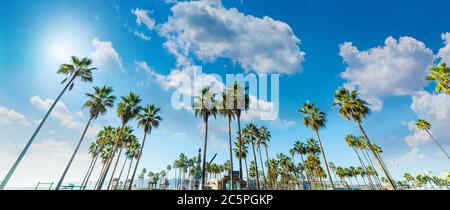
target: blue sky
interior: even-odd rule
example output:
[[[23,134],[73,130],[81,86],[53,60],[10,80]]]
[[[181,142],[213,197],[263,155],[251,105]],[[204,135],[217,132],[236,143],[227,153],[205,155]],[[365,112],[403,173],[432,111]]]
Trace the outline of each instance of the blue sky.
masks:
[[[272,137],[269,152],[271,157],[280,152],[287,152],[295,140],[315,136],[312,132],[304,127],[297,111],[301,103],[307,100],[313,101],[328,114],[328,125],[321,133],[328,159],[342,166],[357,165],[357,159],[342,139],[347,133],[360,134],[354,124],[343,120],[332,105],[334,90],[343,85],[359,90],[373,105],[374,111],[364,124],[371,139],[383,148],[385,161],[396,179],[407,171],[414,173],[429,171],[438,174],[449,170],[448,162],[426,135],[415,130],[409,123],[419,117],[428,119],[434,126],[432,132],[448,150],[450,145],[448,126],[450,122],[450,96],[433,92],[434,85],[421,81],[429,65],[450,60],[450,23],[446,13],[439,12],[439,8],[450,8],[450,2],[442,0],[422,1],[312,1],[232,0],[220,2],[215,0],[195,2],[184,1],[144,0],[74,1],[52,0],[32,1],[19,0],[0,3],[0,155],[0,176],[4,176],[42,117],[48,104],[60,92],[62,76],[56,74],[57,67],[72,55],[92,57],[99,70],[94,73],[95,81],[91,84],[76,83],[75,89],[64,96],[60,105],[47,123],[11,181],[12,186],[32,186],[39,181],[55,181],[62,171],[80,135],[80,128],[87,120],[87,111],[82,109],[84,93],[90,91],[93,85],[107,84],[114,87],[114,94],[118,96],[134,91],[141,95],[145,103],[154,103],[161,107],[164,120],[150,137],[145,149],[142,166],[153,171],[161,171],[182,152],[190,156],[196,155],[196,150],[202,146],[201,121],[185,110],[174,110],[169,102],[174,89],[167,84],[172,72],[194,66],[202,68],[204,73],[214,73],[223,76],[228,73],[280,73],[280,117],[274,121],[249,120],[269,127]],[[120,125],[113,110],[97,120],[66,180],[79,181],[88,167],[87,144],[94,140],[95,132],[105,125]],[[219,119],[211,122],[211,132],[208,157],[218,153],[217,162],[222,163],[227,160],[226,121]],[[188,62],[177,61],[177,54],[186,49],[187,54],[182,55]],[[254,67],[271,62],[278,64],[274,68]],[[252,59],[260,55],[270,55],[268,59],[260,61]],[[209,11],[206,16],[196,16],[199,11]],[[220,17],[232,21],[221,25]],[[187,31],[200,37],[186,37]],[[142,138],[142,131],[136,128],[136,134]],[[208,44],[207,39],[215,41],[217,45]],[[175,45],[176,49],[168,47],[168,43]],[[189,47],[183,46],[179,43],[188,43]],[[287,51],[286,56],[277,56]]]

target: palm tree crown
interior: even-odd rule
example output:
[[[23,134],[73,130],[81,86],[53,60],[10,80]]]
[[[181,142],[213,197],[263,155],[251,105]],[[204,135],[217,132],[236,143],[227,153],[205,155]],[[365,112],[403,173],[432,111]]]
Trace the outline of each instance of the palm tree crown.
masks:
[[[202,89],[200,95],[195,97],[195,102],[193,106],[193,107],[195,111],[195,116],[197,117],[201,117],[205,120],[211,116],[217,117],[216,116],[218,112],[216,105],[216,94],[211,91],[210,87],[205,87],[207,88]]]
[[[137,114],[138,123],[138,127],[139,126],[144,128],[144,132],[149,133],[152,131],[152,128],[157,128],[162,120],[162,118],[157,114],[159,113],[161,109],[157,107],[154,104],[148,105],[142,109],[142,113]]]
[[[423,130],[430,130],[431,128],[431,127],[430,123],[429,123],[423,119],[419,119],[418,121],[417,119],[416,125],[418,129]]]
[[[317,131],[321,128],[325,127],[326,122],[327,120],[326,115],[325,113],[320,111],[318,107],[316,107],[314,103],[306,102],[305,101],[302,108],[298,111],[303,114],[304,114],[304,125],[311,128],[312,130]]]
[[[118,104],[117,113],[121,119],[123,124],[127,124],[129,120],[133,118],[138,114],[141,109],[139,105],[142,100],[140,97],[133,92],[130,92],[128,96],[123,96],[121,97],[122,101]]]
[[[354,118],[355,122],[359,123],[369,115],[371,111],[369,107],[369,103],[366,101],[359,98],[359,94],[356,90],[350,91],[343,87],[336,91],[335,96],[335,100],[333,106],[339,107],[339,112],[346,120],[350,120],[350,118]]]
[[[92,72],[98,68],[95,68],[91,67],[92,63],[92,60],[86,57],[81,59],[75,56],[71,56],[71,62],[67,64],[62,64],[59,68],[57,72],[58,74],[62,74],[68,76],[60,83],[64,84],[69,79],[73,81],[74,79],[79,77],[83,82],[93,82]],[[69,91],[73,88],[74,84],[75,83],[70,83]]]
[[[86,93],[86,96],[90,98],[85,103],[83,107],[89,108],[90,116],[91,118],[96,119],[99,115],[103,115],[107,112],[108,108],[112,108],[116,97],[109,94],[113,93],[111,92],[114,90],[110,87],[106,86],[101,86],[103,87],[94,87],[94,93]]]
[[[429,69],[433,72],[424,79],[434,81],[437,83],[435,90],[436,92],[440,92],[443,91],[450,95],[450,68],[444,63],[435,67],[433,66]]]

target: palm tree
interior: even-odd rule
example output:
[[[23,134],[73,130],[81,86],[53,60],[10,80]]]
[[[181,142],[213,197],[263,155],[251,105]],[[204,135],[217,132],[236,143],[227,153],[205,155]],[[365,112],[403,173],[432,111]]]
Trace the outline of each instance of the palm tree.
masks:
[[[240,83],[235,82],[232,87],[229,91],[233,100],[233,107],[235,115],[237,119],[238,130],[238,134],[239,142],[240,142],[242,138],[241,125],[241,120],[240,122],[242,111],[248,111],[249,109],[249,103],[250,101],[249,96],[247,92],[247,88],[243,88],[238,84]],[[239,186],[241,190],[243,185],[242,182],[243,178],[242,157],[242,149],[243,144],[239,144],[239,154],[240,152],[239,159],[240,182]]]
[[[116,141],[119,143],[115,145],[118,149],[119,148],[115,166],[117,166],[118,161],[119,162],[122,152],[123,148],[127,148],[126,147],[129,143],[133,141],[137,141],[137,136],[136,138],[133,134],[134,130],[133,128],[129,126],[125,126],[123,130],[121,135],[120,140]],[[110,180],[108,185],[108,189],[113,189],[111,188],[110,188],[112,183],[114,179],[114,173],[111,175]],[[118,128],[116,128],[116,135],[118,136],[120,133],[120,129]],[[111,158],[111,162],[113,158],[115,153],[114,152],[112,157]],[[117,185],[113,188],[116,189]]]
[[[79,78],[83,82],[89,82],[89,83],[93,81],[92,72],[97,69],[92,67],[92,60],[88,58],[79,59],[78,57],[72,56],[71,58],[71,62],[67,64],[62,64],[56,73],[65,75],[67,77],[60,83],[62,84],[67,83],[63,89],[51,106],[44,117],[39,124],[37,128],[27,143],[15,162],[5,177],[0,185],[0,190],[3,190],[19,164],[25,155],[31,145],[52,111],[63,95],[67,90],[72,90],[75,84],[75,80]]]
[[[363,142],[360,142],[358,137],[349,134],[345,136],[345,141],[347,145],[348,146],[353,149],[353,150],[357,155],[357,156],[362,168],[365,169],[366,167],[358,152],[357,148],[359,148],[362,146]],[[371,188],[373,188],[372,180],[371,179],[369,175],[368,177],[369,183],[371,184]]]
[[[272,190],[275,190],[277,188],[278,172],[278,164],[277,160],[273,159],[269,159],[271,160],[268,160],[268,173],[269,185],[271,186]]]
[[[126,184],[129,179],[128,179],[130,174],[134,159],[138,159],[139,155],[139,152],[141,148],[141,144],[139,143],[137,139],[128,145],[126,153],[125,152],[126,157],[130,159],[130,163],[128,169],[127,175],[125,179],[125,184],[123,188],[123,190],[127,189],[130,190],[132,185],[132,183],[131,179],[127,188]]]
[[[306,145],[302,142],[298,140],[294,143],[294,145],[295,151],[300,155],[303,167],[305,164],[305,163],[303,155],[306,155],[307,153],[306,149]],[[304,171],[307,173],[305,173],[309,188],[310,191],[311,189],[311,184],[309,179],[309,175],[307,174],[310,172]],[[306,167],[305,168],[306,170]]]
[[[427,80],[434,81],[438,84],[437,85],[435,89],[436,92],[440,92],[444,91],[446,93],[450,95],[450,68],[444,63],[435,67],[433,66],[429,69],[433,72],[424,79]]]
[[[129,158],[132,159],[134,158],[134,153],[135,152],[131,151],[135,145],[138,144],[138,139],[135,135],[131,134],[127,135],[125,131],[124,134],[124,139],[122,140],[123,144],[123,146],[126,150],[125,151],[125,159],[124,161],[118,177],[117,179],[119,184],[115,185],[114,190],[117,190],[125,167],[126,163]],[[125,188],[126,182],[126,181],[125,179],[124,186]]]
[[[233,152],[231,136],[231,120],[235,118],[235,113],[233,107],[233,101],[231,95],[228,90],[228,92],[223,92],[222,95],[221,108],[219,109],[219,113],[223,116],[227,117],[228,123],[228,133],[230,160],[230,165],[229,170],[231,186],[231,190],[234,190],[233,186],[233,178],[232,174],[233,170]]]
[[[97,119],[99,115],[104,115],[108,109],[113,107],[115,98],[116,97],[111,95],[113,88],[106,86],[102,87],[94,87],[94,93],[86,93],[86,95],[90,100],[86,101],[83,107],[89,108],[89,118],[78,143],[63,173],[55,189],[55,190],[59,190],[70,167],[76,155],[88,129],[92,121],[93,120]]]
[[[162,119],[158,114],[160,112],[160,108],[156,107],[156,105],[152,104],[151,104],[142,109],[142,113],[137,114],[138,123],[138,127],[139,126],[144,128],[144,135],[142,143],[142,146],[139,152],[139,153],[133,174],[131,178],[131,182],[130,187],[127,189],[130,190],[139,164],[145,144],[147,134],[150,134],[153,128],[155,128],[159,127],[159,123],[163,120]]]
[[[397,189],[394,182],[386,168],[383,164],[379,156],[377,156],[367,135],[361,124],[362,120],[366,118],[371,112],[369,103],[363,99],[359,98],[359,93],[355,90],[350,92],[350,91],[343,87],[336,91],[335,96],[335,100],[333,106],[339,107],[339,113],[347,120],[353,119],[360,129],[364,136],[368,144],[371,151],[376,158],[378,162],[380,167],[384,173],[393,189]]]
[[[423,119],[418,119],[416,123],[417,128],[421,130],[426,131],[427,133],[431,138],[439,147],[442,151],[447,157],[450,161],[450,157],[449,155],[439,143],[431,134],[430,131],[431,127],[430,123],[429,123]]]
[[[318,131],[320,129],[325,127],[326,121],[326,115],[325,113],[320,111],[318,107],[317,107],[312,103],[307,102],[303,104],[303,107],[298,111],[304,115],[304,121],[303,121],[305,126],[308,127],[314,131],[318,139],[320,147],[323,157],[325,166],[326,166],[328,176],[333,189],[335,189],[329,169],[327,160],[325,154]]]
[[[346,175],[346,170],[343,168],[338,166],[336,169],[336,174],[341,180],[341,181],[348,190],[349,188],[349,187],[344,178],[345,178],[347,174]]]
[[[411,186],[414,186],[415,184],[415,179],[411,174],[407,173],[405,173],[404,176],[403,176],[406,182],[411,183]]]
[[[85,183],[89,176],[91,171],[94,169],[98,156],[100,153],[101,152],[99,143],[97,140],[96,142],[92,142],[89,146],[89,152],[88,152],[91,156],[91,161],[88,169],[82,182],[80,190],[83,190],[85,187],[86,189],[87,182],[85,185]]]
[[[258,128],[252,122],[245,127],[243,131],[244,138],[249,139],[252,145],[252,152],[253,150],[255,168],[257,189],[259,190],[260,189],[259,176],[258,166],[257,161],[255,149],[255,144],[257,144],[257,136],[259,135],[258,131],[259,132]]]
[[[139,105],[141,101],[142,101],[140,97],[133,92],[130,92],[128,96],[121,96],[122,101],[118,104],[117,113],[122,123],[121,127],[114,145],[110,155],[110,161],[108,161],[107,167],[103,177],[102,178],[98,187],[98,191],[101,189],[105,180],[112,162],[113,156],[117,151],[118,147],[121,143],[120,141],[122,137],[123,131],[127,123],[131,120],[135,118],[141,109]],[[111,178],[113,177],[120,157],[120,152],[118,157],[113,170]],[[110,186],[112,179],[108,185],[108,190]]]
[[[203,119],[205,126],[205,135],[203,155],[202,174],[202,189],[204,189],[205,181],[206,169],[205,171],[206,163],[207,146],[208,126],[208,121],[209,117],[213,116],[215,119],[217,112],[215,94],[211,92],[210,86],[206,88],[202,89],[200,95],[195,97],[196,102],[192,105],[195,111],[195,115],[196,117],[200,117]]]
[[[263,171],[264,179],[264,183],[266,188],[266,179],[264,169],[265,165],[267,167],[267,162],[269,160],[268,151],[268,142],[270,142],[271,134],[269,130],[265,126],[261,126],[259,130],[258,149],[260,153],[260,157]],[[263,146],[264,146],[266,155],[266,159],[267,161],[265,162],[266,164],[263,163],[262,160],[261,156],[261,152],[260,147]]]
[[[235,156],[236,158],[240,158],[240,157],[244,159],[245,169],[246,167],[246,172],[247,184],[249,180],[249,172],[247,162],[248,147],[247,145],[248,141],[247,143],[243,137],[242,140],[242,147],[241,147],[240,142],[238,137],[237,140],[235,142],[235,149],[234,147]],[[241,151],[240,148],[241,148],[243,149]]]

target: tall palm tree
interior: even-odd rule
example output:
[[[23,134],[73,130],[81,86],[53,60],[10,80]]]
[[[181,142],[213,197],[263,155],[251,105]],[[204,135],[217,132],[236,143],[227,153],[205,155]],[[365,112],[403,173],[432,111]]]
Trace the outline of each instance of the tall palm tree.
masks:
[[[328,163],[326,157],[321,141],[319,133],[318,134],[319,129],[324,128],[327,120],[326,115],[323,111],[322,113],[319,108],[315,106],[315,104],[309,102],[305,102],[299,112],[303,114],[304,118],[303,122],[306,127],[308,127],[314,131],[318,139],[318,140],[326,168],[329,179],[333,189],[335,189],[333,181],[331,175],[329,171]]]
[[[268,151],[268,143],[270,142],[271,134],[267,127],[263,126],[261,126],[259,130],[258,149],[260,153],[260,157],[263,171],[264,176],[265,188],[266,186],[266,179],[264,169],[264,167],[267,167],[267,162],[269,160]],[[266,162],[263,163],[262,160],[261,155],[261,151],[260,147],[263,146],[265,150],[266,156]]]
[[[115,139],[116,134],[115,130],[116,129],[111,126],[106,126],[98,133],[97,138],[97,143],[99,146],[100,155],[99,153],[96,158],[100,157],[102,165],[103,165],[101,170],[100,177],[102,177],[105,168],[106,162],[109,158],[109,156],[108,155],[113,145],[113,143]],[[93,170],[93,168],[92,168],[86,180],[82,186],[83,186],[88,183]],[[97,186],[99,182],[99,180],[98,179],[96,185]],[[93,188],[97,190],[97,187]]]
[[[141,109],[140,105],[139,105],[142,100],[140,97],[133,92],[130,92],[128,96],[121,96],[122,101],[118,105],[117,114],[121,120],[122,125],[121,126],[119,133],[117,137],[110,155],[110,161],[108,161],[106,170],[103,177],[100,182],[98,189],[99,190],[101,189],[105,180],[112,162],[112,157],[117,151],[119,147],[118,147],[121,143],[120,141],[122,137],[123,131],[127,123],[131,120],[135,118]],[[118,157],[113,170],[111,178],[113,177],[117,166],[120,155],[120,152]],[[109,189],[111,181],[107,188]]]
[[[130,190],[132,185],[132,183],[131,179],[127,188],[126,184],[129,179],[128,179],[130,174],[134,159],[138,159],[139,155],[139,152],[141,148],[141,144],[139,143],[137,139],[130,144],[129,145],[125,154],[126,154],[126,157],[130,159],[130,163],[128,169],[127,175],[125,179],[125,184],[123,190],[127,189]]]
[[[353,150],[357,155],[357,156],[362,168],[365,169],[366,167],[358,152],[357,148],[363,143],[361,142],[359,142],[359,138],[353,135],[349,135],[351,134],[345,136],[345,141],[347,145],[348,146],[353,149]],[[370,175],[368,178],[372,188],[373,188],[372,181],[370,177]]]
[[[294,145],[295,151],[300,155],[303,167],[305,165],[305,161],[303,155],[306,155],[307,153],[306,149],[306,145],[302,142],[298,140],[294,143]],[[309,173],[311,172],[305,171],[306,172],[305,175],[308,183],[309,189],[310,191],[311,189],[311,184],[309,178]],[[305,169],[307,170],[306,166]]]
[[[423,119],[418,119],[416,123],[417,128],[421,130],[426,131],[427,133],[431,138],[439,147],[442,151],[447,157],[450,161],[450,157],[449,155],[444,149],[438,141],[432,136],[430,132],[431,126],[427,121]]]
[[[240,157],[244,159],[244,161],[246,172],[247,183],[248,185],[249,177],[249,172],[248,168],[247,161],[248,148],[247,143],[243,137],[242,140],[242,147],[241,147],[240,142],[238,137],[237,140],[235,142],[235,149],[234,147],[235,156],[236,158],[240,158]],[[243,149],[241,151],[240,148],[241,148]]]
[[[83,190],[85,187],[86,189],[87,182],[85,185],[86,180],[87,180],[90,173],[94,168],[97,161],[98,156],[100,153],[101,152],[99,143],[97,140],[96,142],[92,142],[89,146],[89,152],[88,152],[91,156],[91,161],[88,169],[82,182],[80,190]]]
[[[268,159],[268,173],[269,185],[270,185],[272,190],[278,189],[277,188],[277,183],[279,171],[278,168],[278,161],[274,159],[270,159],[269,161]]]
[[[360,129],[364,136],[368,144],[371,151],[376,158],[378,162],[380,167],[384,173],[393,189],[397,189],[394,182],[389,173],[387,169],[383,164],[380,158],[376,154],[368,137],[365,131],[362,126],[362,120],[366,118],[371,112],[369,103],[363,99],[359,98],[359,94],[356,90],[350,91],[343,87],[336,91],[335,96],[335,100],[333,106],[339,107],[339,113],[347,120],[353,119]]]
[[[116,159],[115,169],[116,169],[117,164],[120,160],[123,148],[126,148],[126,145],[130,143],[131,141],[136,140],[137,140],[135,136],[133,134],[134,130],[133,128],[129,126],[125,126],[123,130],[121,135],[120,134],[120,130],[118,127],[116,131],[116,135],[120,135],[120,140],[116,141],[118,142],[115,146],[120,149],[118,149],[118,155]],[[114,173],[112,173],[109,181],[108,188],[109,189],[113,189],[111,186],[113,182],[114,178]],[[113,188],[116,189],[117,185]],[[112,157],[113,157],[115,153],[114,152]],[[111,158],[111,159],[112,160],[114,158]],[[115,172],[115,171],[116,170],[112,171]]]
[[[196,117],[200,117],[203,119],[205,126],[205,135],[203,155],[202,173],[202,177],[201,181],[202,185],[202,189],[204,189],[205,181],[206,169],[205,171],[206,165],[207,144],[208,128],[208,121],[209,117],[213,116],[215,118],[218,111],[217,110],[215,97],[215,93],[212,93],[210,87],[207,87],[202,89],[200,95],[195,97],[195,101],[193,105],[193,107],[195,111],[195,115]]]
[[[230,165],[229,170],[231,186],[231,190],[234,190],[233,185],[234,181],[232,180],[234,179],[232,175],[233,169],[233,150],[232,146],[231,127],[231,120],[235,118],[235,113],[233,107],[233,101],[230,92],[231,91],[227,91],[222,93],[221,109],[220,107],[219,112],[222,116],[223,116],[227,117],[228,123],[228,133],[230,160]]]
[[[122,176],[126,164],[128,159],[133,159],[134,155],[132,151],[134,146],[137,144],[138,144],[138,139],[135,135],[131,134],[132,135],[124,135],[123,143],[123,147],[126,149],[125,152],[125,159],[121,168],[119,175],[117,179],[118,181],[116,185],[114,186],[114,190],[117,190],[119,186],[120,180]],[[124,186],[125,188],[126,182],[126,181],[125,179]]]
[[[257,139],[259,135],[259,131],[256,125],[252,123],[251,123],[246,126],[243,131],[243,135],[247,137],[243,137],[249,139],[252,145],[252,149],[254,157],[254,161],[255,167],[257,189],[260,190],[260,185],[259,180],[260,182],[259,175],[258,165],[257,161],[255,149],[255,144],[257,144]]]
[[[144,148],[147,135],[150,134],[153,129],[153,128],[157,128],[162,120],[162,118],[158,115],[161,110],[153,104],[151,104],[142,109],[142,113],[137,114],[138,123],[138,127],[139,126],[144,128],[144,135],[142,143],[142,147],[140,149],[139,153],[133,174],[131,178],[131,182],[130,186],[128,190],[131,190],[131,188],[137,169],[139,165],[140,160]]]
[[[249,109],[249,104],[250,100],[249,96],[247,92],[248,89],[240,86],[239,83],[235,82],[232,87],[229,91],[233,100],[233,107],[235,115],[237,119],[238,130],[238,134],[239,142],[242,138],[241,125],[241,120],[240,122],[241,116],[243,111],[248,111]],[[243,179],[242,156],[242,149],[243,144],[239,144],[239,154],[240,152],[239,159],[240,182],[239,186],[241,190],[243,185],[242,183]]]
[[[435,81],[437,85],[436,86],[435,90],[436,92],[440,92],[444,91],[446,93],[450,95],[450,68],[444,63],[435,67],[433,66],[429,69],[433,72],[430,74],[425,78],[426,80]]]
[[[56,73],[64,75],[67,77],[60,84],[66,84],[65,86],[51,106],[44,117],[41,121],[31,137],[7,174],[0,185],[0,190],[3,190],[6,186],[9,180],[13,174],[23,158],[36,137],[42,127],[53,110],[56,105],[67,90],[72,90],[75,84],[75,80],[79,78],[83,82],[89,82],[89,83],[93,81],[92,72],[97,69],[92,67],[92,60],[88,58],[84,58],[80,59],[78,57],[72,56],[71,58],[71,62],[67,64],[62,64]]]
[[[80,146],[82,143],[86,133],[92,121],[98,118],[98,116],[105,114],[109,108],[112,108],[114,104],[115,96],[112,96],[111,94],[113,90],[112,88],[107,86],[101,87],[94,87],[94,93],[86,93],[86,95],[90,100],[86,101],[83,107],[85,108],[89,108],[89,118],[78,143],[64,171],[55,189],[55,190],[59,190],[70,167],[78,151]]]

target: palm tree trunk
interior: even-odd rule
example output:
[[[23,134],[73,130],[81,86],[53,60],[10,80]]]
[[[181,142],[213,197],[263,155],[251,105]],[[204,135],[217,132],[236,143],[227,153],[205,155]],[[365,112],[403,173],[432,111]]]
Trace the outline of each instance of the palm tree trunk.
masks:
[[[109,183],[107,189],[109,190],[111,187],[111,185],[113,181],[116,169],[118,165],[119,160],[120,162],[121,153],[122,155],[123,146],[120,146],[120,147],[116,161],[116,162],[113,169]],[[117,184],[119,184],[118,181]]]
[[[99,156],[98,154],[95,158],[94,164],[93,165],[83,185],[82,185],[83,187],[83,191],[86,187],[84,186],[88,184],[92,173],[95,168],[96,163],[98,159],[98,155]]]
[[[204,121],[205,123],[205,130],[204,147],[203,153],[202,176],[202,191],[204,188],[205,183],[206,167],[205,169],[206,165],[207,144],[208,126],[208,117],[205,117]]]
[[[252,148],[254,156],[255,165],[256,171],[256,175],[257,189],[260,190],[260,185],[259,180],[260,182],[259,177],[259,173],[257,161],[255,150],[254,143],[253,139],[251,140],[252,142]]]
[[[0,190],[4,190],[9,180],[15,171],[21,161],[27,152],[29,148],[35,139],[40,130],[52,111],[63,95],[76,78],[77,76],[78,75],[74,75],[66,85],[51,106],[44,117],[39,124],[32,136],[27,143],[24,148],[7,174],[0,185]]]
[[[129,186],[132,186],[132,182],[130,179],[130,183],[129,185],[127,188],[126,183],[127,182],[131,171],[132,165],[134,158],[131,158],[130,164],[128,170],[127,175],[125,180],[125,184],[123,188],[123,190],[127,189],[130,190],[131,188]]]
[[[379,165],[389,182],[391,186],[392,186],[394,190],[397,190],[397,188],[394,182],[390,176],[387,170],[383,164],[382,165],[381,159],[377,156],[372,144],[369,139],[367,135],[360,122],[359,121],[355,121],[362,132],[367,141],[369,147],[375,157],[376,158]]]
[[[356,149],[357,148],[352,147],[352,148],[357,155],[360,162],[362,168],[366,171],[368,171],[365,169],[367,169],[359,154]],[[372,183],[372,181],[369,175],[368,178],[370,185],[371,189],[374,189],[374,187]],[[364,181],[364,177],[362,177],[363,179]]]
[[[59,190],[69,169],[76,155],[83,140],[91,122],[93,118],[91,117],[90,117],[86,125],[81,137],[77,146],[69,161],[69,162],[66,167],[55,189],[55,190]]]
[[[309,189],[307,190],[312,190],[310,179],[308,169],[305,165],[303,154],[300,152],[300,156],[302,161],[302,163],[305,169],[305,175],[308,183]]]
[[[107,162],[103,161],[102,170],[101,168],[100,174],[97,180],[96,184],[94,188],[96,190],[98,190],[98,185],[100,184],[102,177],[103,179],[104,173],[104,172],[106,169]]]
[[[263,174],[263,185],[265,191],[267,187],[266,184],[266,177],[265,173],[264,164],[262,159],[261,150],[261,144],[259,147],[259,154],[261,165],[262,170]]]
[[[237,115],[238,126],[239,150],[239,169],[240,173],[239,174],[240,177],[239,182],[240,180],[239,186],[240,190],[242,190],[243,182],[243,175],[242,158],[242,145],[243,147],[241,129],[240,116],[240,112],[238,111],[236,115]],[[248,170],[247,173],[247,182],[249,181],[248,178]],[[245,164],[247,164],[246,162]],[[247,165],[246,166],[247,168]],[[247,184],[248,186],[248,183]]]
[[[118,181],[117,185],[114,187],[114,190],[117,190],[118,188],[118,186],[120,182],[121,177],[127,161],[128,159],[126,156],[120,172],[119,174]],[[125,179],[124,186],[126,182],[126,181]]]
[[[111,162],[112,164],[114,154],[117,152],[117,147],[119,144],[123,134],[123,131],[125,127],[125,123],[123,123],[119,133],[119,135],[116,141],[108,155],[109,159],[107,163],[106,171],[105,171],[104,175],[101,179],[100,183],[98,187],[98,190],[101,190],[111,165]],[[113,174],[114,176],[114,173]],[[108,188],[109,190],[109,187]]]
[[[97,157],[97,154],[94,158],[93,156],[92,159],[90,163],[89,167],[85,175],[81,184],[81,188],[78,190],[82,190],[84,187],[85,182],[93,166],[94,162]]]
[[[375,186],[375,189],[381,189],[382,187],[382,186],[381,182],[378,177],[379,176],[371,175],[373,174],[368,174],[369,179],[372,179],[373,177],[373,182]],[[361,151],[366,161],[370,167],[372,167],[373,170],[375,170],[375,167],[374,167],[372,162],[369,156],[369,154],[364,148],[364,150],[362,149]],[[381,185],[381,188],[378,187],[380,187]]]
[[[450,157],[449,155],[444,149],[441,145],[431,134],[427,128],[426,130],[425,130],[432,139],[439,147],[442,151],[447,157],[450,161]]]
[[[249,190],[249,174],[248,169],[247,160],[245,157],[245,166],[246,170],[247,184],[247,190]]]
[[[321,140],[319,134],[317,130],[315,130],[315,132],[318,138],[319,143],[322,153],[322,154],[326,168],[328,176],[332,186],[333,190],[335,190],[334,184],[330,173],[327,160],[325,154],[324,150],[322,146]]]
[[[229,112],[228,114],[228,129],[229,145],[230,161],[230,165],[231,163],[229,174],[230,176],[231,190],[234,190],[233,183],[234,183],[233,172],[233,155],[232,148],[231,131],[231,116]]]
[[[139,154],[137,160],[137,164],[136,162],[135,168],[133,172],[133,174],[131,178],[130,185],[128,188],[128,190],[131,190],[131,185],[132,187],[133,182],[137,169],[139,165],[140,159],[142,155],[145,144],[146,139],[147,135],[147,132],[144,132],[144,135],[141,150],[140,148]]]

